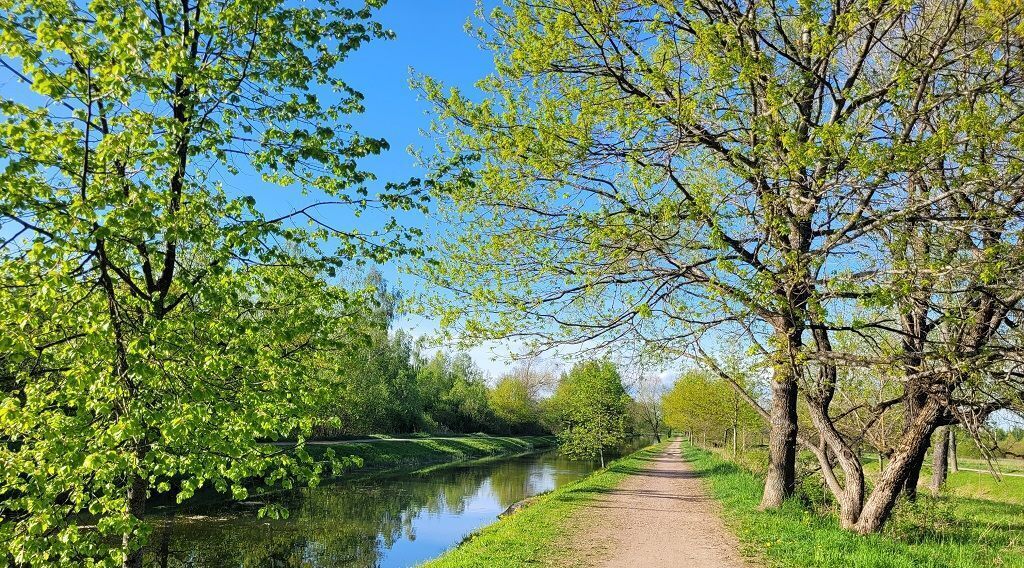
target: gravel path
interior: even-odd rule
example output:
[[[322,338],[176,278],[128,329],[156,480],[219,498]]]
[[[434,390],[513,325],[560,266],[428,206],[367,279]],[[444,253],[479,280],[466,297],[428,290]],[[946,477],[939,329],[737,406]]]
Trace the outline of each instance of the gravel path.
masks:
[[[569,546],[577,562],[587,566],[659,568],[742,568],[746,565],[738,553],[740,543],[725,527],[719,517],[717,505],[706,494],[699,478],[689,465],[681,459],[680,444],[677,440],[650,463],[649,467],[627,478],[613,491],[596,496],[589,505],[580,510],[576,525],[579,529]]]

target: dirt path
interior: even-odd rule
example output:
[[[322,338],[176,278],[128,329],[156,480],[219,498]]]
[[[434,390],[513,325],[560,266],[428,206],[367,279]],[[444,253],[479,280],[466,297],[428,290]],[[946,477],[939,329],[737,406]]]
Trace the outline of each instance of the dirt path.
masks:
[[[740,568],[746,566],[739,554],[739,542],[724,526],[718,515],[717,505],[706,495],[700,480],[689,465],[681,459],[680,444],[677,440],[649,464],[648,468],[627,478],[615,489],[599,496],[579,512],[576,535],[568,548],[574,556],[572,560],[587,566],[665,568]]]

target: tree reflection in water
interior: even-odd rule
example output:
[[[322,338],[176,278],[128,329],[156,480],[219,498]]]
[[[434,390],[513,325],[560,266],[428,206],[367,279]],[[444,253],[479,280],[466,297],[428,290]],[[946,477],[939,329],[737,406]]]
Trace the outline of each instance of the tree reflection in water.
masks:
[[[289,520],[258,519],[255,514],[259,504],[227,504],[192,507],[173,516],[153,517],[156,524],[147,549],[147,566],[175,567],[349,567],[410,566],[438,555],[476,529],[495,521],[497,515],[515,502],[578,479],[597,468],[595,463],[568,460],[553,452],[454,465],[428,471],[345,480],[272,496],[289,508]]]

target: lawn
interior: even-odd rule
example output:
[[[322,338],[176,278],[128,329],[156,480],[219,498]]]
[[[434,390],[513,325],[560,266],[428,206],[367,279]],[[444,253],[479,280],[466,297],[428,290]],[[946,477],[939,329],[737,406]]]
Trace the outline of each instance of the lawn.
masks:
[[[902,503],[883,533],[862,537],[840,529],[834,515],[792,500],[779,511],[759,512],[757,508],[763,487],[761,478],[711,453],[691,447],[684,447],[684,454],[702,475],[712,496],[722,503],[724,517],[744,544],[744,553],[759,558],[769,567],[874,568],[933,568],[1024,567],[1024,487],[1017,478],[1003,478],[1014,481],[987,492],[983,488],[989,483],[978,478],[980,474],[962,472],[951,476],[949,494],[936,498],[922,494],[917,503]]]

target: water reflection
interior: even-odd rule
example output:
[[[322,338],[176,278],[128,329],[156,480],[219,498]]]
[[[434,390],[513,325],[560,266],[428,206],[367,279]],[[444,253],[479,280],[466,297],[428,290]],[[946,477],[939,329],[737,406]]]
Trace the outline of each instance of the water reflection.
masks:
[[[275,496],[289,508],[290,519],[275,521],[255,518],[257,503],[210,506],[158,518],[147,554],[147,565],[165,567],[372,567],[409,566],[437,556],[476,529],[496,521],[496,516],[515,502],[578,479],[597,468],[595,463],[566,460],[554,451],[493,461],[461,464],[425,472],[348,480]]]

